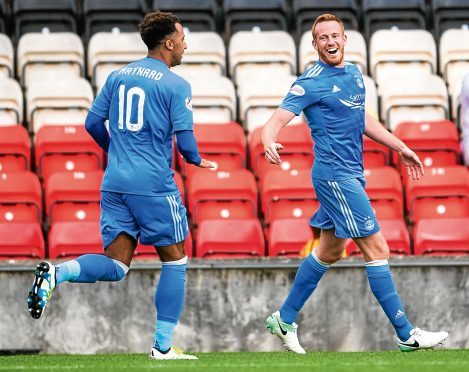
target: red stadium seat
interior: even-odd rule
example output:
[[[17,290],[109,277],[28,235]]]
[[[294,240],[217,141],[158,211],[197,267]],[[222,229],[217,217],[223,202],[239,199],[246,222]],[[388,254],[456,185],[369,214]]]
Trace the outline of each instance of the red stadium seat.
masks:
[[[239,157],[227,154],[223,154],[217,155],[212,154],[207,156],[207,159],[215,163],[216,167],[212,169],[205,169],[192,165],[186,164],[184,172],[185,172],[186,182],[188,188],[195,174],[201,173],[203,174],[207,172],[231,171],[239,169],[246,169],[240,165]]]
[[[425,172],[425,176],[418,180],[413,180],[409,178],[406,190],[407,208],[409,214],[409,218],[413,219],[413,215],[416,201],[425,198],[454,197],[469,197],[469,173],[466,167],[457,165],[443,168],[430,168]]]
[[[144,245],[139,242],[135,251],[134,255],[136,259],[158,259],[158,256],[153,245]],[[189,229],[189,233],[185,243],[185,248],[187,256],[190,258],[193,256],[193,243],[191,231]]]
[[[40,183],[38,177],[33,173],[29,171],[6,173],[0,173],[0,205],[4,213],[8,213],[4,218],[12,222],[16,213],[22,216],[21,220],[41,222],[42,218],[42,195]],[[14,212],[9,208],[15,208]]]
[[[454,196],[456,197],[432,198],[415,199],[414,206],[413,217],[416,222],[422,219],[441,219],[454,218],[469,217],[469,197],[462,197]]]
[[[45,258],[45,244],[40,224],[37,222],[0,222],[0,259],[13,259],[36,258]]]
[[[382,232],[388,244],[391,255],[411,255],[410,244],[410,237],[403,218],[399,219],[380,220],[379,223]],[[358,247],[352,239],[348,239],[346,246],[346,252],[348,256],[356,255],[360,255],[361,253]]]
[[[265,221],[268,223],[275,218],[286,215],[290,209],[293,216],[301,214],[309,214],[317,208],[317,199],[312,184],[310,170],[294,170],[289,172],[277,171],[267,172],[261,183],[261,203]],[[300,207],[300,211],[294,209]]]
[[[319,207],[319,202],[315,199],[273,199],[270,204],[268,219],[264,222],[268,223],[275,220],[284,219],[299,219],[310,218],[315,212]]]
[[[394,133],[397,137],[404,141],[409,147],[415,151],[422,153],[430,152],[445,152],[454,159],[452,164],[456,164],[459,162],[460,142],[456,125],[448,120],[442,120],[440,121],[416,122],[402,122],[395,128]],[[398,164],[398,154],[393,151],[393,163]],[[432,166],[439,166],[437,164]]]
[[[237,220],[234,219],[228,220],[206,220],[201,222],[197,230],[196,247],[195,251],[196,257],[205,258],[247,258],[264,256],[265,248],[264,238],[260,221],[256,218],[251,219]]]
[[[309,240],[313,238],[312,230],[309,224],[309,219],[300,218],[298,219],[284,219],[272,221],[269,230],[268,237],[268,256],[298,257],[301,250]]]
[[[94,141],[86,131],[84,125],[68,126],[48,125],[40,128],[36,136],[35,143],[35,150],[36,166],[39,174],[43,179],[45,185],[50,175],[56,172],[86,172],[103,168],[103,151]]]
[[[57,204],[54,209],[53,219],[53,223],[60,222],[69,222],[94,221],[99,224],[100,216],[100,207],[99,202],[68,202],[61,204]]]
[[[372,140],[364,135],[363,138],[363,152],[364,168],[371,168],[380,167],[384,166],[389,165],[390,151],[387,147],[379,143]]]
[[[456,255],[469,254],[469,217],[463,218],[429,219],[421,219],[416,223],[414,231],[414,255]]]
[[[185,203],[185,191],[184,182],[181,175],[176,171],[175,170],[174,176],[174,180],[179,191],[181,195],[181,198],[183,202],[184,205]]]
[[[52,224],[50,229],[48,238],[49,244],[49,258],[67,257],[70,258],[89,253],[104,253],[100,233],[100,225],[95,221],[83,221],[81,222],[57,222]]]
[[[312,150],[313,146],[313,142],[311,138],[310,130],[306,124],[292,125],[283,128],[276,141],[280,143],[285,147],[281,152],[282,162],[280,169],[285,171],[289,171],[293,169],[311,169],[314,159],[314,155]],[[263,146],[260,141],[262,128],[257,128],[250,133],[249,140],[250,162],[251,168],[258,178],[262,179],[265,174],[272,170],[279,170],[279,166],[270,164],[265,159],[265,154]]]
[[[195,174],[192,181],[188,186],[188,208],[193,218],[193,222],[197,223],[203,219],[217,217],[213,215],[218,213],[219,218],[246,218],[257,217],[257,189],[255,180],[253,174],[245,169],[237,169],[239,170],[199,173]],[[229,210],[227,214],[225,210]]]
[[[194,124],[194,133],[201,156],[218,163],[218,170],[228,170],[242,168],[246,168],[246,139],[242,126],[234,122],[219,124]],[[197,167],[186,165],[181,156],[177,156],[182,174],[185,174],[185,169],[198,169]]]
[[[403,194],[402,185],[399,173],[394,168],[388,167],[381,167],[379,168],[375,168],[365,169],[364,173],[366,180],[366,192],[371,200],[390,200],[396,203],[396,208],[403,210]]]
[[[56,214],[63,213],[59,209],[69,208],[66,204],[73,203],[99,203],[100,199],[100,187],[104,171],[98,170],[90,172],[76,172],[70,173],[66,172],[54,173],[49,179],[46,185],[45,196],[46,213],[53,223]]]
[[[24,171],[30,169],[31,145],[27,130],[21,125],[13,125],[15,126],[0,127],[0,172],[4,172],[8,173],[20,171]]]

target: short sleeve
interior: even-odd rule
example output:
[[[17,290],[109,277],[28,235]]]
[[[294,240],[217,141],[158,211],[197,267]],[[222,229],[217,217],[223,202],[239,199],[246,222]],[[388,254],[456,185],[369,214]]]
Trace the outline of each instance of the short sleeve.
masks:
[[[172,96],[170,108],[170,113],[172,126],[174,131],[187,130],[193,130],[192,94],[190,83],[183,81],[176,85]]]
[[[103,87],[98,95],[94,101],[90,111],[108,120],[109,116],[109,110],[111,102],[112,92],[111,94],[113,78],[113,73],[109,74],[105,83]]]
[[[284,99],[280,106],[280,107],[293,113],[298,116],[307,107],[315,102],[315,97],[313,92],[307,92],[305,88],[305,81],[298,79],[291,87],[288,94]]]

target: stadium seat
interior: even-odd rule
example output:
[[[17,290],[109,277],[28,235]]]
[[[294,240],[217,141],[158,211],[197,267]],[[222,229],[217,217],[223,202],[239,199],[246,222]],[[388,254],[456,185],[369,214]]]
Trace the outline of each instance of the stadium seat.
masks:
[[[296,74],[296,47],[293,39],[286,31],[239,31],[231,37],[228,50],[229,58],[229,70],[234,83],[238,85],[242,85],[253,77],[257,77],[261,75],[271,78],[278,75],[285,75],[287,76]],[[256,48],[251,47],[256,44]]]
[[[40,224],[37,222],[3,222],[0,218],[0,260],[5,259],[32,259],[45,258],[45,243]]]
[[[426,29],[426,7],[425,0],[395,0],[391,1],[385,0],[362,0],[362,12],[363,16],[365,37],[369,40],[377,30],[391,28],[395,26],[401,29]]]
[[[392,201],[397,209],[402,211],[404,206],[403,197],[403,189],[399,173],[396,169],[386,166],[385,167],[365,169],[364,173],[366,181],[366,187],[365,189],[371,201],[380,200],[382,199]]]
[[[78,35],[68,32],[58,32],[56,33],[29,33],[22,36],[19,40],[17,48],[17,71],[18,77],[24,87],[28,87],[30,82],[34,80],[48,80],[52,81],[57,80],[73,78],[78,78],[84,76],[84,50],[82,42]]]
[[[388,219],[380,220],[379,224],[384,237],[389,247],[390,253],[392,255],[411,255],[410,240],[410,236],[403,219],[400,219]],[[346,244],[346,250],[347,256],[361,255],[361,252],[358,247],[352,239],[349,239]]]
[[[77,33],[77,8],[75,0],[14,0],[12,8],[12,13],[14,21],[14,33],[17,41],[23,34],[33,32],[40,32],[45,28],[53,32],[70,32]]]
[[[151,245],[144,245],[139,242],[134,253],[134,258],[139,259],[157,259],[159,258],[155,250],[155,247]],[[193,241],[191,231],[189,230],[187,238],[185,242],[185,249],[186,253],[189,258],[193,257]]]
[[[390,150],[385,146],[375,141],[364,135],[363,138],[363,154],[364,168],[374,168],[389,165],[390,161]]]
[[[185,203],[185,188],[183,179],[181,175],[176,171],[174,171],[174,181],[181,195],[181,199],[183,203],[184,205]]]
[[[206,124],[211,123],[220,123],[233,121],[236,117],[236,95],[234,86],[231,80],[223,76],[211,75],[209,79],[210,84],[207,84],[207,78],[203,76],[191,75],[182,75],[190,82],[192,89],[192,103],[194,122]]]
[[[191,0],[153,0],[153,9],[158,9],[161,11],[168,11],[177,14],[184,28],[188,28],[190,32],[199,31],[216,31],[217,25],[218,5],[216,0],[199,0],[195,1]]]
[[[231,122],[220,124],[195,124],[194,129],[194,134],[197,140],[198,149],[201,156],[217,163],[216,170],[230,170],[242,168],[246,168],[246,138],[243,129],[238,123]],[[206,172],[208,170],[188,165],[183,161],[182,156],[178,156],[179,164],[182,174],[186,174],[188,180],[190,177],[186,171],[193,174],[197,172]]]
[[[420,154],[425,153],[441,152],[445,154],[440,159],[448,159],[449,163],[445,164],[435,164],[432,158],[426,161],[422,158],[424,166],[428,167],[444,165],[455,165],[459,163],[460,142],[457,128],[455,124],[448,120],[442,120],[440,121],[416,122],[401,122],[394,130],[394,134],[413,150]],[[399,163],[398,154],[394,151],[393,158],[394,165]]]
[[[95,253],[97,254],[104,253],[102,243],[99,223],[96,221],[82,221],[80,222],[57,222],[52,224],[48,236],[48,240],[49,244],[48,249],[48,256],[51,258],[59,258],[66,257],[70,259],[84,254]]]
[[[185,51],[181,65],[172,68],[173,72],[184,75],[195,75],[208,77],[206,75],[226,75],[226,52],[224,42],[220,35],[214,32],[191,32],[186,33],[185,41],[189,48]]]
[[[30,169],[31,149],[31,144],[27,130],[22,125],[15,125],[4,127],[0,126],[0,173],[9,173],[18,171],[22,171]]]
[[[261,180],[268,171],[275,170],[291,171],[293,169],[311,169],[314,158],[314,154],[312,150],[313,146],[313,142],[311,138],[310,130],[306,123],[296,125],[291,125],[284,127],[278,136],[277,141],[285,147],[281,152],[282,162],[280,166],[270,164],[266,161],[264,148],[260,141],[262,127],[255,128],[249,135],[250,166],[256,176]]]
[[[7,126],[19,124],[23,123],[23,96],[21,88],[19,84],[16,80],[9,78],[0,79],[0,126]]]
[[[469,171],[463,166],[452,166],[437,168],[430,168],[425,171],[425,176],[418,180],[413,180],[409,178],[407,182],[406,192],[407,208],[409,215],[409,219],[413,220],[413,215],[416,202],[421,199],[426,198],[457,197],[469,197]]]
[[[424,198],[415,200],[414,204],[413,219],[417,222],[422,219],[435,219],[458,218],[464,218],[469,217],[469,196],[448,196],[450,197],[434,198]]]
[[[195,252],[195,256],[201,258],[247,258],[264,256],[265,248],[265,243],[261,225],[257,218],[238,220],[234,219],[222,220],[206,220],[201,222],[197,230]],[[237,232],[235,233],[226,233],[228,232]]]
[[[298,36],[302,35],[305,31],[311,32],[312,25],[317,17],[322,14],[331,12],[340,17],[344,24],[346,30],[358,30],[359,25],[358,18],[359,17],[357,0],[334,0],[326,2],[319,0],[292,0],[292,11],[296,26],[296,35]]]
[[[225,0],[223,3],[223,10],[225,22],[225,39],[228,40],[234,34],[239,31],[251,30],[256,27],[263,31],[274,30],[280,30],[287,31],[288,27],[287,20],[287,1],[283,0]]]
[[[280,217],[287,210],[288,212],[293,205],[292,217],[301,217],[314,211],[317,204],[317,199],[312,184],[310,170],[294,170],[287,172],[276,170],[267,173],[262,180],[260,185],[261,199],[261,205],[265,222],[268,223],[274,218],[270,216]],[[296,207],[292,202],[298,203]],[[299,209],[295,211],[294,207]]]
[[[13,64],[14,56],[12,43],[9,37],[0,33],[0,77],[5,78],[12,77],[14,72],[13,68],[14,68]],[[1,25],[1,20],[0,23]]]
[[[100,91],[106,80],[108,75],[113,71],[119,69],[129,63],[144,58],[147,54],[147,49],[138,32],[121,32],[115,30],[112,32],[99,32],[94,34],[89,40],[87,52],[87,74],[96,90],[96,93]]]
[[[379,86],[378,91],[381,97],[381,118],[385,121],[388,128],[394,130],[399,123],[405,121],[427,121],[442,120],[448,118],[449,114],[448,94],[445,83],[440,76],[423,73],[396,77],[395,79],[391,79]]]
[[[414,255],[458,255],[469,254],[469,230],[467,227],[469,224],[469,217],[463,218],[429,219],[422,219],[417,222],[414,231]]]
[[[208,171],[204,173],[200,172],[195,174],[188,186],[187,201],[188,209],[192,216],[192,222],[196,224],[203,220],[208,218],[227,219],[250,218],[257,217],[257,187],[253,174],[244,168],[230,171],[220,171],[214,172]]]
[[[437,60],[436,44],[431,33],[425,30],[379,30],[372,35],[369,46],[370,62],[370,73],[379,87],[388,80],[395,81],[397,75],[412,75],[424,72],[435,74],[437,70],[436,60]]]
[[[47,125],[40,128],[35,138],[35,161],[38,174],[46,184],[50,175],[56,172],[84,172],[103,168],[103,151],[86,131],[84,125],[68,126],[51,126]]]
[[[431,0],[431,4],[434,34],[437,41],[446,30],[458,28],[469,24],[469,3],[465,0]]]
[[[123,32],[137,32],[137,26],[142,20],[144,15],[147,10],[146,2],[143,0],[83,0],[84,32],[84,36],[85,40],[89,40],[92,35],[98,32],[109,32],[116,28]]]
[[[346,53],[345,60],[354,64],[361,70],[362,74],[367,74],[367,52],[365,40],[360,32],[346,28],[347,42],[345,47]],[[312,34],[311,30],[312,22],[309,26],[309,31],[304,32],[301,38],[299,46],[299,67],[301,74],[309,68],[318,60],[318,54],[312,45]]]
[[[465,75],[459,74],[454,77],[453,81],[448,83],[448,92],[450,96],[451,110],[451,117],[453,121],[455,121],[459,128],[461,125],[462,116],[461,113],[461,95],[465,78],[469,73]]]
[[[14,222],[16,213],[23,220],[34,221],[38,222],[42,221],[42,195],[40,183],[37,175],[29,171],[6,173],[0,173],[0,205],[7,206],[7,209],[16,208],[12,211],[1,208],[5,214],[5,220]]]
[[[316,211],[319,207],[319,203],[316,199],[310,198],[306,199],[298,198],[293,198],[289,199],[282,196],[278,200],[274,199],[269,205],[269,209],[268,220],[266,215],[265,223],[270,224],[274,221],[286,219],[301,219],[310,218]]]
[[[469,68],[469,28],[462,28],[460,29],[450,29],[445,31],[441,36],[439,44],[439,71],[447,83],[453,82],[456,76],[468,74]]]
[[[378,101],[379,101],[376,84],[372,78],[366,75],[362,75],[365,88],[366,92],[365,103],[365,108],[366,112],[373,116],[378,120],[379,116]]]
[[[251,132],[258,127],[263,126],[270,117],[274,111],[280,104],[288,92],[293,82],[298,78],[293,75],[279,75],[274,78],[270,77],[261,76],[257,78],[253,77],[247,81],[244,81],[238,88],[240,120],[247,131]],[[297,123],[305,121],[301,115],[293,119],[291,123]]]
[[[268,237],[268,256],[295,257],[299,256],[300,252],[309,240],[313,239],[313,235],[312,230],[309,224],[309,219],[303,218],[296,219],[286,219],[274,220],[270,225]]]
[[[32,81],[27,90],[26,103],[27,101],[27,117],[30,130],[35,134],[44,124],[63,125],[74,125],[84,123],[88,110],[91,106],[94,98],[92,88],[88,81],[82,78],[66,79],[55,81]]]
[[[45,203],[46,213],[52,223],[54,223],[55,215],[61,213],[67,213],[60,210],[69,208],[68,204],[73,203],[100,203],[100,188],[104,172],[101,170],[86,172],[62,172],[51,174],[45,187]]]

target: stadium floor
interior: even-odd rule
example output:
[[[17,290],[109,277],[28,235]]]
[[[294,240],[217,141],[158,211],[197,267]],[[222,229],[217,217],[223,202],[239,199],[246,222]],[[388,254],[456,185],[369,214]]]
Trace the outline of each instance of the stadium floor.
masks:
[[[378,352],[355,352],[351,353],[337,352],[311,352],[301,356],[286,352],[256,353],[196,353],[199,357],[199,361],[156,361],[148,359],[145,354],[113,354],[91,355],[24,355],[0,356],[0,371],[15,371],[19,370],[36,371],[116,371],[124,370],[127,372],[152,370],[167,371],[254,371],[258,372],[267,371],[315,371],[380,372],[406,372],[410,371],[429,372],[450,372],[469,371],[469,349],[465,350],[446,350],[424,351],[409,353],[402,353],[398,351]]]

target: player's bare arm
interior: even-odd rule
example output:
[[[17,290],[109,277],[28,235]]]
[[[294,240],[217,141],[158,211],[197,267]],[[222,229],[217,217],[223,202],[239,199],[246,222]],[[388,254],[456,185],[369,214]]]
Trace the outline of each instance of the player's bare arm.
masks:
[[[284,127],[294,118],[295,114],[287,110],[278,107],[264,126],[261,135],[261,142],[264,147],[266,159],[272,164],[281,164],[281,159],[279,153],[279,151],[283,149],[283,145],[276,142],[277,137],[281,129]]]
[[[364,133],[367,136],[371,139],[386,146],[394,151],[398,152],[401,163],[405,165],[407,170],[408,175],[417,180],[421,178],[424,174],[424,168],[418,156],[409,148],[405,145],[406,144],[391,133],[380,123],[372,116],[367,113],[366,118]]]

